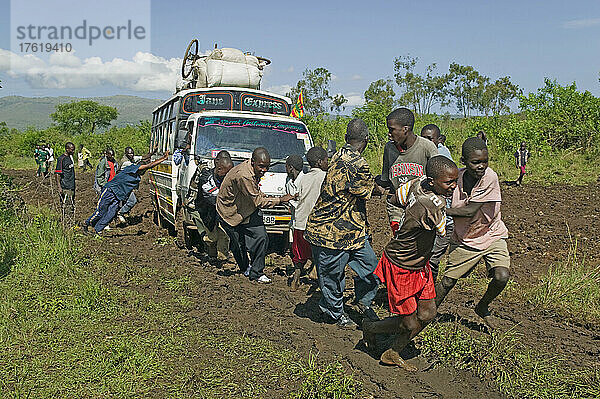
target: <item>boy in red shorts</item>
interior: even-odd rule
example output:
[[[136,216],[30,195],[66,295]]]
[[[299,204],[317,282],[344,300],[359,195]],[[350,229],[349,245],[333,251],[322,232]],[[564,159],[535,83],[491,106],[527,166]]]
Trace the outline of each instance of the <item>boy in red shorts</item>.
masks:
[[[405,362],[399,355],[402,350],[436,315],[434,282],[428,260],[431,256],[436,235],[445,236],[446,202],[444,197],[451,197],[457,184],[458,169],[453,161],[443,156],[436,156],[429,159],[426,165],[426,176],[412,180],[399,187],[392,200],[404,208],[404,216],[399,229],[385,247],[384,252],[374,273],[387,287],[390,312],[399,315],[378,321],[363,320],[363,334],[364,340],[370,349],[376,347],[375,336],[378,333],[399,334],[392,346],[381,355],[380,360],[382,364],[399,366],[409,371],[417,371],[416,367]]]

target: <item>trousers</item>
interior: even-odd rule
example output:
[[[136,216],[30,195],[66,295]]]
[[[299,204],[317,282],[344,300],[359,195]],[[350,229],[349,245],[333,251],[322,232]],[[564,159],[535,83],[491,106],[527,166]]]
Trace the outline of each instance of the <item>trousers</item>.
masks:
[[[107,188],[102,190],[95,212],[86,220],[85,224],[93,227],[98,234],[109,224],[116,215],[119,208],[120,203],[118,199],[110,189]]]
[[[199,234],[205,233],[203,239],[206,244],[206,252],[211,257],[217,257],[221,260],[226,260],[229,250],[229,238],[222,226],[217,223],[212,231],[208,230],[204,224],[200,215],[199,212],[194,210],[189,212],[191,217],[197,228]]]
[[[250,215],[248,223],[235,226],[228,225],[224,220],[220,219],[220,223],[229,238],[229,247],[241,271],[252,280],[257,280],[260,276],[264,274],[265,259],[268,246],[268,237],[261,213],[258,208],[255,212]]]
[[[130,211],[137,203],[138,202],[136,197],[134,191],[132,191],[124,205],[122,206],[118,212],[120,215],[124,215],[130,212]]]
[[[345,268],[348,264],[357,275],[354,279],[355,295],[356,301],[365,306],[370,306],[377,292],[379,280],[373,273],[377,266],[378,260],[367,238],[364,246],[360,249],[344,251],[312,245],[313,260],[316,264],[319,284],[322,295],[319,305],[320,310],[336,321],[344,314],[343,299],[343,294],[345,287]]]

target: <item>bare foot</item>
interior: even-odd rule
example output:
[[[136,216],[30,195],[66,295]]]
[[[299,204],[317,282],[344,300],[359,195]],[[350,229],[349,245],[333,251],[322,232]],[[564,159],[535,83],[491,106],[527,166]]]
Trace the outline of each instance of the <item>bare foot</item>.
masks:
[[[477,315],[482,318],[482,319],[484,323],[490,331],[495,331],[498,327],[498,323],[495,317],[492,316],[490,311],[486,308],[480,307],[482,306],[477,305],[474,310]]]
[[[310,272],[309,273],[308,277],[312,280],[318,280],[318,274],[317,276],[316,266],[313,265],[313,266]]]
[[[368,350],[373,351],[376,347],[376,334],[370,331],[371,330],[372,322],[367,319],[363,319],[362,326],[363,336],[363,340],[367,346]]]
[[[301,270],[299,269],[295,269],[293,274],[292,279],[290,286],[291,287],[291,291],[297,291],[299,287],[299,282]]]
[[[397,366],[407,371],[412,372],[418,371],[418,368],[402,359],[397,352],[390,348],[383,353],[380,358],[381,363],[385,365],[392,366]]]

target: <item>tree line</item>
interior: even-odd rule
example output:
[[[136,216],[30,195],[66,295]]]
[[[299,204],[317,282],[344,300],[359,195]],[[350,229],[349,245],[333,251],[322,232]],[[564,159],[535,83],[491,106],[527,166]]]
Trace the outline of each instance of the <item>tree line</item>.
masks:
[[[479,72],[472,66],[450,63],[447,73],[437,73],[437,63],[426,65],[422,74],[417,72],[418,57],[408,55],[394,58],[394,79],[380,79],[371,83],[364,93],[365,103],[375,102],[379,105],[390,109],[397,105],[407,106],[420,115],[430,114],[435,106],[446,107],[452,104],[456,105],[456,110],[466,118],[478,113],[486,116],[510,113],[510,105],[522,92],[518,86],[512,82],[509,75],[493,80]],[[342,94],[330,95],[331,72],[324,67],[312,69],[307,68],[303,73],[302,77],[287,95],[295,99],[302,90],[305,110],[310,115],[314,116],[330,111],[338,113],[344,110],[347,100]],[[399,91],[395,91],[394,83]]]

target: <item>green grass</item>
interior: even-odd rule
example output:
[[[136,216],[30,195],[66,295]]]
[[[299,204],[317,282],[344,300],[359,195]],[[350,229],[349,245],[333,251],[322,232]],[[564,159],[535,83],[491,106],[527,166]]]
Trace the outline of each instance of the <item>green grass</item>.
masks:
[[[596,182],[600,175],[600,163],[594,162],[598,155],[593,152],[585,153],[575,150],[558,151],[541,155],[537,157],[533,156],[527,166],[527,173],[524,179],[524,184],[534,183],[538,185],[546,186],[554,184],[584,185]],[[515,166],[515,161],[511,154],[496,153],[492,148],[489,165],[499,176],[500,181],[515,181],[519,176],[519,171]],[[374,149],[369,152],[365,152],[364,155],[371,168],[372,173],[380,175],[383,156],[383,149]],[[452,153],[454,160],[460,168],[465,166],[460,163],[460,157],[459,153]]]
[[[567,258],[562,261],[552,264],[537,284],[529,289],[526,293],[526,298],[528,302],[537,308],[549,313],[565,317],[572,321],[584,324],[600,326],[600,269],[600,265],[591,265],[580,253],[577,239],[571,239],[571,244]]]
[[[236,326],[210,324],[210,320],[188,316],[198,305],[184,292],[197,288],[200,283],[186,276],[160,276],[161,271],[148,265],[108,262],[96,253],[91,255],[81,244],[81,237],[63,228],[57,216],[46,210],[35,210],[36,214],[18,213],[6,184],[0,179],[0,343],[0,390],[2,398],[107,397],[171,397],[238,398],[242,397],[353,398],[360,387],[360,383],[337,362],[317,361],[317,357],[299,354],[271,341],[250,336]],[[146,286],[149,282],[159,282],[170,294],[156,297],[135,288]]]
[[[37,170],[37,165],[32,157],[24,157],[16,156],[8,154],[0,158],[0,166],[5,169],[24,170]]]
[[[549,153],[538,156],[532,156],[527,166],[527,173],[523,180],[525,184],[532,182],[544,186],[555,184],[582,185],[593,183],[600,177],[600,165],[596,161],[598,153],[592,151],[585,153],[579,150],[566,150]],[[491,158],[490,165],[498,174],[501,181],[507,180],[512,181],[516,180],[519,175],[519,170],[515,167],[514,158],[509,154],[492,154]]]
[[[419,340],[419,346],[425,356],[433,357],[445,364],[461,369],[473,371],[479,377],[493,381],[501,392],[512,398],[558,399],[567,398],[600,398],[600,374],[598,370],[589,369],[581,371],[572,369],[560,357],[534,351],[520,344],[519,336],[513,331],[498,335],[487,336],[473,335],[465,330],[459,323],[434,323],[421,333]]]
[[[600,374],[598,370],[574,370],[560,356],[533,350],[520,343],[520,336],[514,331],[490,336],[473,333],[458,322],[450,323],[433,323],[422,332],[417,340],[424,355],[459,369],[470,370],[483,379],[491,380],[503,394],[515,398],[600,398]],[[576,322],[598,325],[600,314],[598,307],[600,300],[600,267],[590,267],[586,261],[578,256],[577,244],[575,240],[567,259],[552,266],[537,285],[519,289],[512,279],[501,295],[502,301],[522,303],[526,301],[544,311],[564,316]],[[456,288],[470,290],[476,299],[483,294],[489,281],[484,265],[479,265],[468,277],[460,280]],[[443,263],[439,272],[443,274]]]

